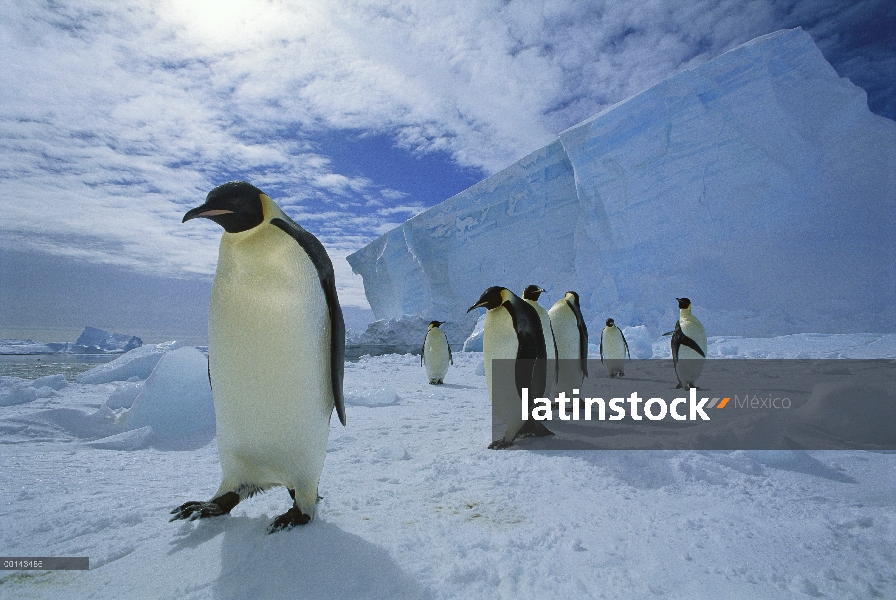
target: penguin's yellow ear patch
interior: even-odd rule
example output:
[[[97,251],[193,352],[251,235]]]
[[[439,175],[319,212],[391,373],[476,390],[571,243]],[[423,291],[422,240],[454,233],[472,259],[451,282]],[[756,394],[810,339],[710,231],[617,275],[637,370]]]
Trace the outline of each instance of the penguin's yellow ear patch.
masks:
[[[265,194],[261,193],[259,197],[261,201],[263,216],[263,221],[268,222],[274,215],[269,214],[269,205],[273,204],[273,200]]]

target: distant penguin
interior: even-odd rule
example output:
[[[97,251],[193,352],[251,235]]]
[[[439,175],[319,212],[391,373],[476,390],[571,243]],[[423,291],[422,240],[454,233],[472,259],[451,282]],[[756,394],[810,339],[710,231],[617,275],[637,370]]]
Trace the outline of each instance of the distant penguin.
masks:
[[[546,384],[545,397],[550,398],[554,398],[553,391],[556,381],[557,359],[557,349],[548,312],[537,302],[540,296],[545,290],[536,285],[529,285],[523,291],[523,299],[534,308],[538,314],[540,320],[545,341],[549,370]]]
[[[432,321],[429,325],[424,341],[421,354],[421,366],[425,365],[429,383],[434,385],[443,384],[443,380],[448,370],[449,364],[453,364],[453,359],[446,335],[438,327],[445,322]]]
[[[616,326],[613,318],[606,319],[606,326],[601,333],[600,346],[600,352],[601,360],[607,367],[609,377],[624,376],[624,361],[627,356],[630,358],[630,354],[628,346],[622,331]]]
[[[588,332],[580,308],[578,294],[573,291],[568,291],[563,297],[555,303],[549,311],[551,325],[556,343],[558,362],[556,392],[566,392],[568,397],[573,397],[575,389],[580,389],[584,378],[588,376],[587,368],[588,346]]]
[[[330,420],[334,406],[341,423],[345,424],[343,392],[345,325],[337,296],[332,263],[319,239],[292,221],[268,196],[247,182],[232,182],[213,188],[202,205],[187,212],[182,221],[205,217],[224,227],[212,289],[209,314],[209,376],[214,398],[218,450],[222,471],[222,483],[209,502],[188,502],[173,510],[172,520],[206,518],[229,513],[240,501],[276,486],[286,486],[293,506],[269,525],[269,533],[307,523],[314,517],[320,476],[324,465]]]
[[[680,316],[672,333],[671,343],[673,363],[678,381],[676,388],[690,389],[692,387],[696,388],[696,381],[703,369],[707,348],[707,340],[703,324],[691,313],[691,301],[687,298],[677,298],[680,311]]]
[[[484,367],[490,399],[496,414],[508,425],[504,436],[488,446],[492,449],[508,448],[521,432],[539,436],[554,435],[539,421],[522,419],[520,391],[523,387],[529,388],[530,412],[532,399],[544,397],[546,379],[546,349],[542,326],[535,309],[506,288],[495,286],[486,289],[479,299],[467,312],[482,307],[487,308],[483,336]],[[493,360],[497,359],[516,359],[515,370],[515,390],[498,389],[506,387],[493,385]]]

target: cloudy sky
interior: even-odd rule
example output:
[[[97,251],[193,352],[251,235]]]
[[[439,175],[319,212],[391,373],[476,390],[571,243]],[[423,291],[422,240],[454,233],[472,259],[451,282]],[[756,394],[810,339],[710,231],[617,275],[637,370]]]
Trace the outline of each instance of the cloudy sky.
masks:
[[[684,69],[693,67],[761,34],[799,26],[807,30],[839,73],[867,90],[872,111],[896,119],[896,6],[891,0],[699,1],[420,1],[102,0],[54,1],[0,0],[0,174],[0,337],[31,335],[60,340],[88,324],[154,338],[184,331],[203,337],[207,297],[221,229],[209,222],[180,223],[183,212],[201,203],[212,186],[242,178],[260,187],[325,244],[335,264],[341,301],[347,306],[366,307],[361,278],[352,275],[344,257],[386,231],[554,139],[560,131]]]

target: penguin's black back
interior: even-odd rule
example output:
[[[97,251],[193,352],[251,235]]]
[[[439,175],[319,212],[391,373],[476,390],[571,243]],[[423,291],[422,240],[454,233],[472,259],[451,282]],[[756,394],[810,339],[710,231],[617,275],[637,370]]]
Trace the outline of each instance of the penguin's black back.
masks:
[[[515,374],[517,389],[530,388],[530,398],[543,397],[546,388],[547,352],[541,322],[535,309],[526,302],[515,295],[502,304],[510,314],[517,337],[518,342],[516,370]]]

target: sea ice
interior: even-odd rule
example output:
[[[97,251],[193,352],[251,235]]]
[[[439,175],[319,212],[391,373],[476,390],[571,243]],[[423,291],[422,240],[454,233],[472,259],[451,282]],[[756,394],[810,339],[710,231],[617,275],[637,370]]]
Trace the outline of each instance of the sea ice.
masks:
[[[141,379],[146,379],[164,354],[181,347],[181,342],[171,341],[155,345],[148,345],[133,349],[112,361],[80,374],[76,375],[76,382],[81,383],[96,384],[117,381],[124,381],[135,376]]]
[[[125,382],[117,386],[106,401],[105,405],[111,409],[130,408],[135,400],[144,389],[145,385],[144,381],[137,381],[135,382]]]
[[[346,404],[351,405],[371,407],[389,406],[398,404],[401,400],[395,390],[387,387],[380,387],[376,388],[357,390],[347,390],[344,395]]]

